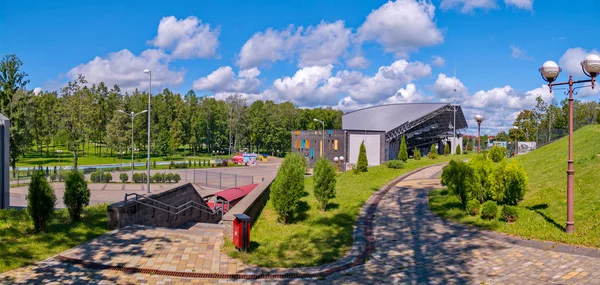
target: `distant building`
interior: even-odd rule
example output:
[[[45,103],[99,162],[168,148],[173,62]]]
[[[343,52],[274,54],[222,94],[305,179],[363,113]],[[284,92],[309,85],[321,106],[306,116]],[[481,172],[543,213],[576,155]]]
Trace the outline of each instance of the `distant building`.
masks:
[[[453,154],[458,144],[462,149],[461,130],[468,128],[466,120],[460,106],[443,103],[406,103],[375,106],[346,113],[342,118],[342,130],[325,130],[325,143],[324,156],[331,161],[336,157],[343,156],[346,163],[354,165],[357,161],[360,144],[364,142],[366,148],[369,165],[378,165],[388,160],[397,159],[402,135],[406,138],[409,155],[413,153],[415,147],[421,150],[422,155],[427,155],[432,144],[436,144],[438,153],[443,153],[444,145],[449,144]],[[323,137],[320,131],[292,131],[292,151],[300,152],[308,159],[311,167],[321,154]],[[452,138],[454,129],[456,133],[456,139]],[[456,128],[452,125],[456,122]]]

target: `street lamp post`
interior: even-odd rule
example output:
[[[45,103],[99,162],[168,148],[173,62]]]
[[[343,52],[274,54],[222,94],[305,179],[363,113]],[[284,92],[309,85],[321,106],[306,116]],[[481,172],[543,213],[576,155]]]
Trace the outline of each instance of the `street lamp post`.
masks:
[[[592,90],[594,88],[596,76],[600,73],[600,56],[592,54],[589,54],[581,63],[582,69],[585,75],[592,79],[580,80],[574,81],[571,74],[569,76],[569,80],[565,82],[554,83],[561,71],[561,69],[555,61],[546,61],[539,70],[544,81],[548,82],[549,91],[552,92],[552,86],[565,85],[569,86],[568,92],[569,110],[569,132],[567,182],[567,210],[566,233],[574,233],[574,179],[573,150],[573,93],[574,89],[572,85],[580,83],[591,83]]]
[[[145,68],[144,73],[145,73],[149,75],[149,85],[148,106],[147,112],[148,114],[148,120],[147,141],[148,145],[147,146],[147,193],[151,193],[150,190],[150,166],[151,168],[150,159],[150,150],[151,140],[150,142],[151,134],[150,135],[151,127],[151,94],[152,96],[151,81],[152,75],[151,70]]]
[[[324,125],[324,121],[319,120],[315,118],[314,117],[313,121],[318,122],[320,122],[322,125],[322,136],[321,153],[321,157],[324,157],[325,153],[325,142]]]
[[[345,165],[344,160],[345,160],[344,156],[340,156],[339,159],[340,163],[341,163],[343,168],[342,172],[344,172],[346,168]]]
[[[515,144],[514,149],[514,156],[516,156],[518,152],[518,144],[517,140],[518,136],[517,138],[519,127],[517,126],[513,126],[514,133],[515,137],[514,144]]]
[[[336,172],[339,171],[339,162],[338,164],[339,159],[338,157],[334,157],[334,159],[333,159],[336,165]]]
[[[483,116],[482,116],[478,114],[474,118],[476,121],[478,125],[478,154],[480,154],[480,126],[484,119]]]
[[[133,111],[130,113],[128,113],[122,110],[119,110],[117,111],[127,115],[129,115],[131,118],[132,129],[131,142],[131,152],[132,150],[131,157],[131,168],[132,182],[133,184],[134,166],[134,118],[138,115],[147,112],[147,110],[142,111],[138,113],[134,113]]]

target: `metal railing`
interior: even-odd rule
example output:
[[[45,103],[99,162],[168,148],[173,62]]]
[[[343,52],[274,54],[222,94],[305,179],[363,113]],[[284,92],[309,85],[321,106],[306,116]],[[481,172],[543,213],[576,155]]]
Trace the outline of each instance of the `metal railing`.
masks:
[[[211,208],[205,205],[199,203],[195,201],[189,201],[181,205],[177,206],[173,206],[141,194],[133,193],[127,193],[124,197],[124,202],[133,201],[139,204],[145,205],[154,209],[157,209],[174,215],[178,215],[182,213],[191,208],[196,209],[204,213],[215,215],[220,214],[222,218],[224,211],[222,203],[216,205],[215,209],[211,209]],[[128,200],[128,196],[133,196],[136,198],[133,200]],[[156,204],[166,207],[167,208],[161,208],[160,206],[156,206]]]
[[[243,175],[228,173],[212,171],[200,170],[194,170],[192,179],[192,183],[197,185],[210,187],[217,188],[231,188],[240,186],[245,185],[254,184],[254,176],[247,175]],[[188,177],[188,182],[190,182]]]

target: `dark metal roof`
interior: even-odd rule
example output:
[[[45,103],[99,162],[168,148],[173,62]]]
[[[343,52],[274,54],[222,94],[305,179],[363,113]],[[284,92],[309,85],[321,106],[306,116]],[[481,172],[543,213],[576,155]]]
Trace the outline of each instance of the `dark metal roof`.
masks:
[[[404,103],[402,104],[392,104],[375,106],[354,111],[344,114],[342,118],[342,123],[343,129],[350,130],[375,130],[388,132],[405,123],[416,120],[449,104],[445,103]]]

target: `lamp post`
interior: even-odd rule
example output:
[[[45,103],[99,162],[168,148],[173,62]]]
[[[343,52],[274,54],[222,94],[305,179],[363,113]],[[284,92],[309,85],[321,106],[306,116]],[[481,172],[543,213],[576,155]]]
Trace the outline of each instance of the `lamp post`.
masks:
[[[131,170],[132,180],[131,180],[133,184],[134,166],[134,118],[138,115],[147,112],[147,110],[142,111],[138,113],[134,113],[133,111],[130,113],[128,113],[122,110],[118,110],[118,112],[125,114],[131,117],[132,130],[131,139],[131,152],[132,150],[131,157],[131,165],[132,169]]]
[[[478,125],[478,154],[480,154],[480,126],[484,119],[483,116],[482,116],[478,114],[474,118],[476,121]]]
[[[340,156],[339,159],[339,160],[343,166],[343,170],[344,172],[346,168],[345,167],[344,160],[345,160],[344,156]]]
[[[339,171],[339,162],[338,164],[339,159],[338,157],[334,157],[334,159],[333,159],[336,164],[336,172]]]
[[[315,118],[314,117],[313,121],[318,122],[320,122],[322,125],[322,136],[321,153],[321,157],[324,157],[325,153],[325,144],[324,127],[324,121],[319,120]]]
[[[147,193],[151,193],[150,190],[150,150],[151,140],[150,142],[151,134],[150,136],[151,128],[151,94],[152,96],[151,81],[152,75],[151,70],[145,68],[144,73],[149,75],[149,85],[148,106],[147,112],[148,114],[148,120],[147,141],[148,145],[147,146]]]
[[[571,74],[569,76],[569,80],[565,82],[554,83],[561,71],[561,69],[555,61],[546,61],[539,70],[544,81],[548,82],[549,90],[552,93],[552,87],[556,85],[568,85],[569,87],[567,92],[569,104],[569,133],[567,179],[567,211],[566,232],[571,234],[574,230],[574,179],[573,150],[573,92],[574,90],[573,85],[577,83],[591,83],[592,90],[594,88],[596,76],[600,73],[600,56],[592,54],[589,54],[580,64],[585,75],[592,79],[580,80],[574,81]],[[586,85],[581,87],[586,87]]]
[[[512,156],[516,156],[518,152],[518,148],[517,143],[518,145],[517,139],[519,127],[517,126],[513,126],[514,134],[515,137],[514,142],[515,146],[514,144],[514,155]]]

